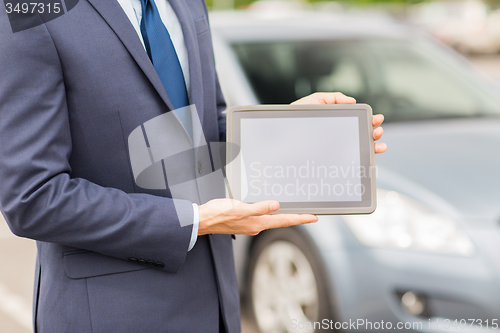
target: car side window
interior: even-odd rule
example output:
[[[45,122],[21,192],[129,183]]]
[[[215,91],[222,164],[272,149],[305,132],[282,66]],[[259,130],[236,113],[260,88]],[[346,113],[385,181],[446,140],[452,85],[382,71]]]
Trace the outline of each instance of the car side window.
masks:
[[[345,40],[312,40],[278,41],[236,44],[232,45],[250,84],[261,104],[287,104],[315,92],[340,92],[356,98],[357,102],[370,104],[376,113],[384,113],[387,121],[401,121],[456,117],[471,117],[480,115],[497,114],[500,107],[499,99],[486,91],[475,77],[453,58],[438,48],[427,43],[386,38],[377,38]]]
[[[313,42],[298,42],[300,43],[283,42],[233,45],[235,52],[252,87],[260,102],[266,104],[286,104],[318,91],[341,91],[354,97],[366,95],[366,78],[359,60],[351,52],[352,47],[347,43]]]

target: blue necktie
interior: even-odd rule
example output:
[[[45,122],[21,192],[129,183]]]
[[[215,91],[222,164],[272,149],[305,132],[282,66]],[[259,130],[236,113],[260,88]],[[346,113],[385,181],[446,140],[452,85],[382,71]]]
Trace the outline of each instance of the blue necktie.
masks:
[[[180,63],[168,31],[162,21],[154,0],[141,0],[142,12],[141,31],[147,52],[175,110],[189,105],[188,95],[185,81]],[[182,123],[192,138],[192,128],[190,110],[185,109],[177,113]]]

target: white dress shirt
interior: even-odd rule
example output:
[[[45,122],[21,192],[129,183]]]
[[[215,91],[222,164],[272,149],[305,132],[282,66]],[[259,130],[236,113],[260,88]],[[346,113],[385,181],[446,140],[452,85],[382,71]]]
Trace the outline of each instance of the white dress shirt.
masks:
[[[178,18],[170,4],[167,0],[156,0],[155,3],[158,9],[162,21],[168,31],[170,36],[179,60],[185,81],[188,94],[188,98],[190,95],[190,86],[189,67],[188,54],[184,39],[181,25]],[[140,28],[140,24],[142,17],[142,13],[141,0],[117,0],[132,24],[138,35],[144,48],[145,47]],[[193,203],[194,216],[192,233],[188,249],[189,252],[194,246],[196,242],[199,226],[199,206]]]

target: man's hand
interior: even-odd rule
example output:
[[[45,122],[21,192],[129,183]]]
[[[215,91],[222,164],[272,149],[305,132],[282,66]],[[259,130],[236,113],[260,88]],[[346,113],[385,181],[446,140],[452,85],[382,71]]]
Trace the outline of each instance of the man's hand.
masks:
[[[292,103],[292,105],[303,104],[355,104],[356,100],[353,98],[337,92],[338,93],[315,93],[298,100]],[[373,132],[373,137],[375,141],[379,140],[382,136],[383,132],[383,128],[378,126],[382,124],[384,120],[384,116],[380,114],[373,116],[372,120]],[[387,145],[384,143],[375,143],[375,153],[384,153],[387,149]]]
[[[255,235],[266,229],[285,227],[302,224],[315,222],[319,219],[315,215],[303,214],[285,214],[267,215],[279,210],[279,202],[270,200],[258,202],[253,204],[244,203],[236,200],[226,199],[215,199],[203,205],[199,206],[200,219],[198,235],[211,234],[238,234]],[[355,104],[356,100],[341,93],[316,93],[305,97],[291,104]],[[373,137],[375,141],[379,140],[382,136],[384,130],[380,126],[384,120],[384,115],[373,115],[372,123],[373,129]],[[386,151],[387,147],[386,143],[375,143],[375,153],[382,153]]]
[[[230,199],[215,199],[203,205],[199,206],[200,219],[198,235],[211,234],[235,234],[256,235],[266,229],[285,227],[302,224],[315,222],[319,219],[316,215],[302,214],[285,214],[267,215],[280,209],[277,201],[270,200],[249,204]]]

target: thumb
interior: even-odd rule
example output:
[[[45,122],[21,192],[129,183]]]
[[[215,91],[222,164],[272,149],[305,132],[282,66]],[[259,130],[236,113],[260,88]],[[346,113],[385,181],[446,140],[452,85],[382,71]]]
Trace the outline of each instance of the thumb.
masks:
[[[254,203],[250,205],[249,205],[251,209],[249,216],[257,216],[269,214],[277,211],[280,207],[279,202],[278,202],[274,200],[265,200],[267,201],[262,201]]]

